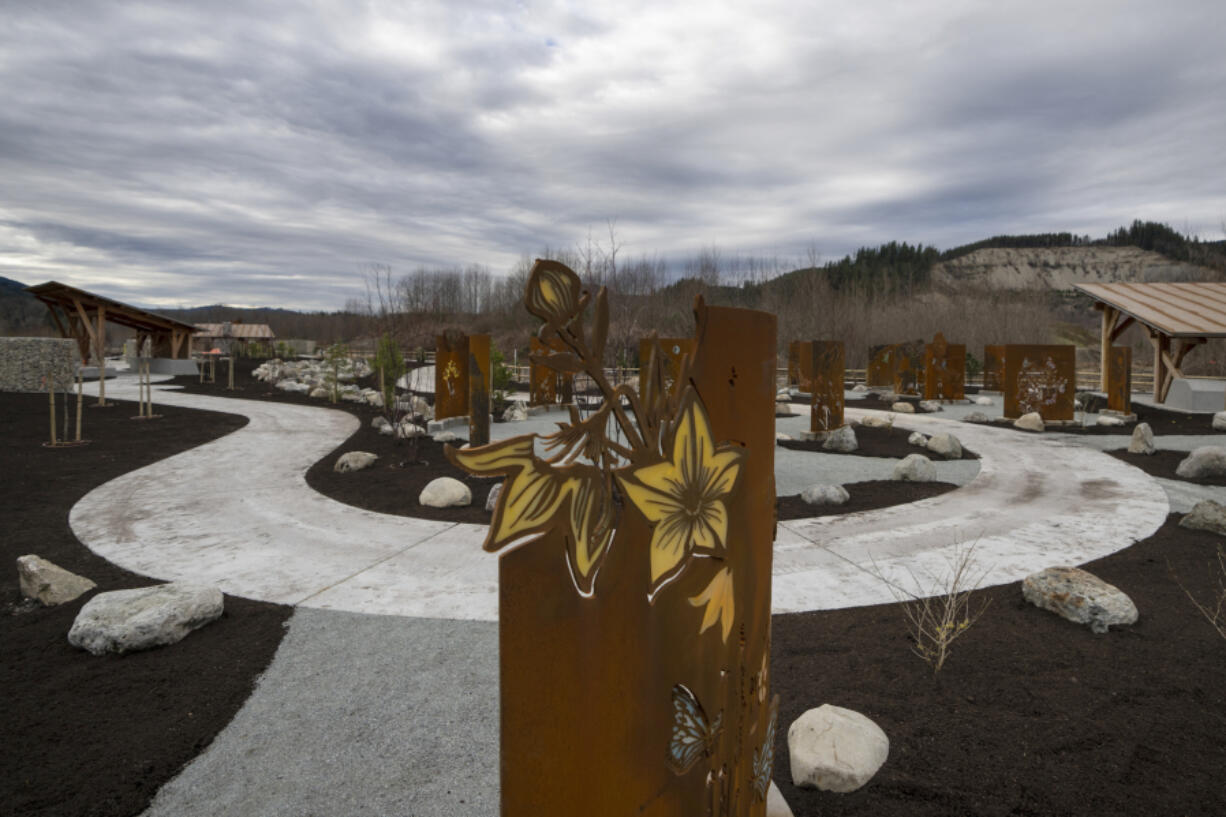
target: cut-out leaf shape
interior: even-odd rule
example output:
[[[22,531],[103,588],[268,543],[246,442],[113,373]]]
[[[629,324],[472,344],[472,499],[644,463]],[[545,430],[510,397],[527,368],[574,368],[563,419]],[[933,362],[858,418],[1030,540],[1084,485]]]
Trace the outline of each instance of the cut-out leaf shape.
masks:
[[[726,644],[732,629],[735,610],[733,578],[731,569],[726,566],[717,572],[704,591],[688,600],[695,607],[705,605],[705,610],[699,633],[703,633],[718,622],[722,625],[722,641]]]
[[[650,550],[651,593],[681,569],[685,557],[693,551],[718,553],[724,548],[728,525],[728,517],[724,499],[736,488],[746,453],[743,448],[729,445],[715,446],[707,413],[695,390],[689,386],[681,400],[676,421],[666,442],[669,452],[667,460],[616,474],[626,497],[654,527]]]
[[[555,261],[538,259],[533,268],[526,288],[525,305],[528,311],[545,321],[549,325],[557,326],[566,325],[580,310],[581,283],[577,274],[563,264]]]

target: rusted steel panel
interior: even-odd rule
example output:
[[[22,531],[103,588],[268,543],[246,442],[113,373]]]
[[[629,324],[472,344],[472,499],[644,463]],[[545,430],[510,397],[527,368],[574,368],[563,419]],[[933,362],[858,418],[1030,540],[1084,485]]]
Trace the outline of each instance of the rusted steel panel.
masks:
[[[937,333],[932,343],[926,345],[924,363],[924,400],[960,400],[965,398],[966,347],[962,344],[948,344],[942,333]]]
[[[1074,419],[1074,403],[1076,387],[1075,357],[1076,349],[1071,345],[1007,345],[1005,349],[1004,416],[1015,418],[1027,413],[1038,412],[1045,421],[1070,421]]]
[[[694,355],[694,338],[642,338],[639,343],[640,373],[648,367],[651,357],[654,344],[658,343],[658,348],[663,355],[665,380],[670,385],[675,383],[682,358],[687,355]]]
[[[810,430],[814,432],[832,431],[844,426],[844,392],[845,352],[843,341],[812,341],[807,346],[809,365],[808,389],[812,395]]]
[[[1110,349],[1108,355],[1107,388],[1108,409],[1125,414],[1131,414],[1131,348],[1124,346],[1115,346]]]
[[[803,353],[802,348],[804,341],[791,341],[788,348],[787,367],[787,386],[799,386],[799,375],[800,357]]]
[[[467,358],[468,390],[469,444],[474,447],[487,444],[490,440],[490,392],[492,384],[492,373],[490,357],[490,336],[486,334],[468,335],[468,354]]]
[[[869,361],[866,372],[866,386],[871,387],[892,387],[894,380],[894,364],[896,344],[870,346]]]
[[[866,378],[868,387],[890,387],[899,394],[917,394],[924,352],[924,341],[918,340],[909,342],[870,347],[870,359]]]
[[[447,454],[459,465],[482,474],[502,473],[508,477],[484,547],[493,552],[508,546],[500,559],[501,791],[503,815],[643,815],[683,817],[702,815],[765,815],[778,705],[769,693],[770,586],[774,512],[775,317],[767,313],[705,306],[697,303],[696,353],[670,389],[658,364],[645,366],[636,400],[608,400],[589,423],[575,415],[551,439],[561,450],[549,460],[536,455],[532,435]],[[528,285],[527,305],[547,326],[582,330],[582,305],[589,301],[574,273],[556,262],[538,262]],[[581,367],[609,398],[614,392],[598,369],[603,343],[602,292],[597,299],[596,330],[584,346],[592,355],[558,355],[550,362],[558,369]],[[625,501],[620,507],[611,499],[613,482]],[[619,435],[605,435],[606,423],[621,426]]]
[[[536,406],[554,405],[560,402],[565,404],[573,401],[573,375],[558,373],[543,365],[533,362],[530,367],[530,384],[529,405]],[[556,339],[548,344],[533,336],[530,340],[531,355],[539,356],[552,351],[559,352],[567,350],[565,345]]]
[[[983,388],[987,391],[1002,391],[1004,380],[1005,345],[985,345],[984,350],[983,374],[984,382]]]
[[[435,399],[434,412],[436,420],[465,416],[468,408],[468,337],[462,333],[449,332],[436,336],[435,385]]]

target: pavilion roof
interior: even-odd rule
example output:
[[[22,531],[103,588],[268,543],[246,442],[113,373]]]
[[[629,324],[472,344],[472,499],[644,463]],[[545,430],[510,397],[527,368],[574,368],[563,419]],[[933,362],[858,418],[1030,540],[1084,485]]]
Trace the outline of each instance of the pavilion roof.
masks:
[[[1176,338],[1203,338],[1226,337],[1226,282],[1182,282],[1178,283],[1139,283],[1077,284],[1075,288],[1169,337]]]
[[[131,328],[150,332],[176,330],[191,332],[195,330],[195,325],[158,314],[144,309],[54,281],[28,287],[25,289],[49,307],[58,306],[71,314],[78,302],[88,312],[104,306],[107,321]]]

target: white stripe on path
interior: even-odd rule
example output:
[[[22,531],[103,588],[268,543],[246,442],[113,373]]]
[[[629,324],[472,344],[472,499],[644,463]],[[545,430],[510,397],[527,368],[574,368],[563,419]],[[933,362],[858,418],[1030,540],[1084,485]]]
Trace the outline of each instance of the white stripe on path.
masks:
[[[73,507],[69,521],[76,536],[93,550],[121,567],[159,579],[213,583],[232,595],[318,608],[418,617],[488,620],[497,619],[497,559],[480,549],[486,528],[373,513],[330,500],[306,486],[304,472],[357,429],[357,420],[347,413],[315,407],[159,391],[154,402],[248,415],[250,424],[230,435],[120,477],[92,491]],[[774,562],[773,607],[775,613],[838,608],[895,601],[882,576],[901,583],[942,571],[955,546],[976,542],[976,561],[986,572],[982,586],[1011,582],[1052,564],[1077,564],[1112,553],[1152,534],[1164,521],[1169,509],[1163,489],[1144,473],[1102,453],[1067,442],[923,416],[905,417],[906,425],[928,433],[950,430],[981,457],[979,475],[963,488],[929,500],[871,512],[779,523]],[[122,378],[108,382],[109,396],[135,399],[135,385]],[[814,481],[830,481],[830,475],[814,475]]]

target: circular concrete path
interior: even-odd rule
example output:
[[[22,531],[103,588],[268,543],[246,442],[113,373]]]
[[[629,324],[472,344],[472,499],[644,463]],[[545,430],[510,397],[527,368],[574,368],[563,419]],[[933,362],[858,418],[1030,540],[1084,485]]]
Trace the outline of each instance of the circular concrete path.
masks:
[[[347,413],[315,407],[204,396],[162,390],[154,402],[248,415],[251,423],[230,435],[112,480],[84,497],[72,510],[69,523],[79,539],[98,554],[127,569],[159,579],[213,583],[233,595],[316,608],[391,615],[491,621],[497,618],[497,558],[481,550],[485,527],[378,514],[332,501],[306,486],[305,471],[356,430],[359,422]],[[1163,489],[1144,473],[1102,453],[1070,442],[924,416],[905,416],[898,423],[930,434],[949,429],[981,456],[978,474],[965,486],[940,497],[877,511],[779,523],[775,550],[773,598],[774,612],[830,609],[896,601],[888,582],[919,593],[944,574],[958,549],[973,545],[981,586],[1008,583],[1052,564],[1078,564],[1116,551],[1152,534],[1165,520],[1169,506]],[[135,383],[122,378],[108,382],[109,397],[135,399]],[[849,408],[850,420],[865,413]]]

